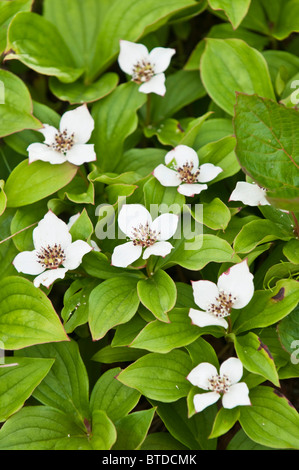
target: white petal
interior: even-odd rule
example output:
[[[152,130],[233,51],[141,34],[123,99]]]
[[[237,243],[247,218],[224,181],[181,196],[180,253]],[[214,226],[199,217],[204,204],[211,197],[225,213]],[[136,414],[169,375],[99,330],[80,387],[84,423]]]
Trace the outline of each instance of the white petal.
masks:
[[[172,56],[176,53],[175,49],[170,48],[156,47],[151,51],[149,55],[150,61],[151,63],[154,67],[155,74],[157,74],[165,71],[168,67],[170,63]]]
[[[37,253],[34,249],[34,251],[25,251],[20,253],[14,258],[13,263],[14,266],[18,272],[21,272],[25,274],[29,274],[36,275],[40,274],[45,270],[39,262],[38,263],[37,257]]]
[[[184,145],[179,145],[165,155],[165,164],[167,165],[174,159],[177,165],[180,167],[186,164],[193,164],[193,166],[194,170],[198,169],[199,165],[198,155],[197,154],[195,150],[188,146]]]
[[[232,193],[229,199],[231,201],[240,201],[244,204],[251,206],[266,205],[270,205],[266,198],[266,191],[262,188],[256,184],[240,181],[242,182],[237,182],[236,187]]]
[[[175,187],[179,186],[181,181],[176,171],[169,168],[162,164],[155,168],[153,175],[163,186],[168,187]]]
[[[127,74],[132,75],[134,67],[139,62],[143,60],[148,60],[149,56],[148,49],[142,44],[130,42],[131,41],[121,40],[120,43],[120,53],[118,57],[118,62],[121,69]]]
[[[209,379],[218,374],[218,372],[215,366],[207,362],[202,362],[197,366],[193,369],[191,371],[187,377],[187,379],[191,384],[200,388],[204,390],[209,390]]]
[[[200,412],[204,410],[207,407],[217,402],[221,395],[216,392],[206,392],[208,393],[196,394],[193,399],[194,407],[196,412]]]
[[[203,310],[207,310],[209,306],[213,303],[215,303],[219,295],[219,291],[217,285],[211,281],[205,280],[201,280],[197,281],[192,281],[193,294],[195,303]]]
[[[233,308],[240,309],[247,305],[251,299],[254,293],[254,289],[253,276],[248,268],[247,259],[233,266],[227,271],[220,276],[217,283],[219,290],[222,290],[227,293],[231,293],[236,299],[233,305]]]
[[[166,256],[170,253],[173,248],[172,244],[166,241],[158,241],[153,245],[145,249],[143,256],[143,259],[147,259],[152,255],[165,257]]]
[[[92,247],[87,243],[81,240],[77,240],[70,245],[66,248],[65,253],[66,258],[64,262],[63,261],[63,266],[69,270],[71,270],[75,269],[81,264],[83,256],[92,250]]]
[[[193,184],[183,183],[185,184],[181,184],[178,188],[178,192],[183,195],[188,197],[192,197],[196,194],[199,194],[204,190],[208,189],[208,186],[205,184]]]
[[[68,135],[74,133],[74,142],[78,144],[84,144],[88,142],[90,138],[94,128],[94,121],[90,113],[86,104],[85,104],[73,110],[68,111],[61,117],[60,124],[60,131],[68,130]]]
[[[152,222],[151,226],[151,230],[155,231],[158,235],[157,236],[157,240],[162,241],[167,240],[172,237],[175,233],[177,229],[179,218],[179,216],[175,214],[167,213],[159,216]]]
[[[37,227],[33,230],[33,240],[36,250],[38,250],[42,247],[46,248],[49,244],[50,247],[55,245],[55,243],[61,245],[61,248],[64,249],[72,243],[72,238],[69,232],[67,224],[56,216],[52,211],[49,211],[39,223]]]
[[[213,326],[220,326],[225,328],[226,329],[228,328],[228,324],[226,320],[223,318],[219,318],[214,315],[207,312],[202,311],[194,309],[191,308],[189,312],[189,316],[191,319],[193,324],[200,327]]]
[[[224,394],[222,400],[223,407],[227,409],[231,409],[237,406],[250,406],[251,404],[249,396],[249,390],[247,385],[243,382],[232,385],[229,389],[229,391]]]
[[[91,162],[96,160],[96,155],[94,149],[94,145],[92,144],[75,144],[72,148],[72,149],[67,152],[66,157],[69,162],[73,164],[78,166],[83,164],[84,163]]]
[[[29,159],[29,163],[33,163],[35,161],[39,160],[53,164],[62,164],[66,162],[66,158],[63,154],[52,149],[45,144],[41,143],[33,143],[27,148]]]
[[[34,279],[34,285],[35,287],[39,287],[41,285],[46,286],[44,287],[49,288],[54,281],[58,279],[62,279],[64,278],[67,271],[67,269],[63,268],[60,268],[56,269],[48,270],[38,276]]]
[[[153,221],[149,212],[143,205],[139,204],[126,204],[122,206],[122,207],[118,216],[118,224],[121,231],[125,234],[131,238],[133,235],[133,229],[138,228],[140,225],[145,226],[147,223],[150,227]]]
[[[210,163],[207,163],[200,166],[200,173],[197,179],[199,183],[204,183],[209,182],[216,178],[223,170],[223,169]]]
[[[148,81],[144,83],[139,87],[139,91],[146,94],[153,93],[157,94],[161,96],[164,96],[166,92],[165,81],[165,77],[164,73],[160,73],[156,75],[155,75]]]
[[[142,246],[135,246],[132,242],[128,242],[123,244],[116,247],[113,252],[111,260],[111,265],[118,267],[122,267],[124,268],[128,266],[138,259],[141,255],[142,251]]]
[[[232,384],[239,382],[242,377],[243,373],[243,367],[242,363],[238,358],[232,357],[222,363],[220,367],[220,375],[226,375],[229,379]]]
[[[39,129],[39,132],[43,134],[45,139],[44,143],[48,145],[50,145],[54,143],[56,134],[59,132],[56,128],[47,124],[43,124],[44,127],[41,129]]]

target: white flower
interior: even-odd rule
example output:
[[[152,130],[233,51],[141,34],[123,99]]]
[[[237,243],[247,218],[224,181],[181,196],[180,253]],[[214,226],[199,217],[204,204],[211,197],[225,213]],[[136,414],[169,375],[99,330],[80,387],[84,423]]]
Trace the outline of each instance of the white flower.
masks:
[[[164,97],[166,91],[165,82],[165,74],[163,73],[168,67],[172,57],[175,53],[175,49],[170,48],[156,47],[149,54],[147,47],[142,44],[138,44],[124,40],[120,40],[120,53],[118,59],[119,66],[125,73],[131,76],[133,81],[141,85],[138,90],[143,93],[155,93]]]
[[[247,259],[233,266],[227,271],[220,275],[217,284],[206,280],[201,280],[192,282],[193,292],[195,302],[203,311],[198,310],[191,308],[189,312],[189,316],[194,324],[201,327],[216,325],[228,328],[228,322],[223,318],[229,316],[232,308],[236,309],[240,309],[246,306],[252,298],[254,291],[253,277],[248,268]]]
[[[199,412],[218,401],[222,395],[222,404],[224,408],[231,409],[237,406],[242,406],[251,405],[249,397],[249,390],[245,382],[238,383],[242,377],[243,373],[243,367],[241,361],[237,358],[232,357],[223,362],[220,367],[219,374],[215,366],[206,362],[201,363],[190,372],[187,378],[193,385],[207,391],[206,393],[195,394],[193,400],[195,411]]]
[[[39,223],[33,232],[33,236],[34,250],[21,252],[14,259],[13,264],[18,272],[37,276],[34,280],[35,287],[39,287],[41,284],[48,288],[57,279],[63,279],[67,271],[75,269],[80,265],[83,256],[87,253],[92,250],[91,246],[82,240],[78,240],[72,243],[72,238],[67,224],[57,217],[53,212],[49,211]]]
[[[119,267],[126,267],[138,259],[142,254],[144,248],[143,259],[147,259],[152,255],[160,256],[164,257],[169,254],[173,247],[171,243],[166,241],[173,236],[176,231],[178,223],[178,216],[173,214],[168,213],[160,215],[153,222],[149,211],[143,206],[139,204],[133,204],[129,205],[123,205],[118,216],[118,224],[121,231],[129,237],[130,241],[116,247],[113,252],[111,261],[112,265]]]
[[[236,186],[229,199],[229,201],[240,201],[244,204],[250,206],[267,205],[271,205],[266,198],[266,189],[261,187],[255,183],[251,183],[240,181],[242,182],[237,182]]]
[[[197,153],[191,148],[185,145],[179,145],[165,155],[165,165],[161,164],[156,167],[153,174],[163,186],[172,187],[178,187],[178,192],[186,196],[193,196],[208,188],[207,184],[202,184],[213,180],[215,178],[224,170],[208,162],[200,166]],[[172,168],[167,167],[168,164],[172,164]]]
[[[54,164],[62,164],[67,161],[78,166],[86,162],[96,161],[96,156],[93,144],[87,144],[94,128],[94,121],[86,105],[83,105],[75,109],[64,113],[60,121],[59,130],[52,126],[45,124],[43,128],[38,131],[44,135],[45,139],[44,143],[32,143],[27,149],[29,156],[29,163],[40,160]]]

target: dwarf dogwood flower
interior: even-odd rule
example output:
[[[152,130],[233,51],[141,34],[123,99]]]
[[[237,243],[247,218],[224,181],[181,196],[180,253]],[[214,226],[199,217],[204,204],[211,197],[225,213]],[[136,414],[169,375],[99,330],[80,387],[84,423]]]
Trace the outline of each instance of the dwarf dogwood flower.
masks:
[[[119,66],[128,75],[132,76],[132,80],[138,84],[140,84],[139,91],[143,93],[155,93],[164,97],[166,91],[165,82],[165,74],[163,73],[168,67],[172,57],[175,53],[175,49],[159,47],[154,48],[150,53],[145,45],[131,42],[124,40],[120,40],[120,53],[118,59]]]
[[[228,324],[224,317],[229,316],[232,308],[236,309],[240,309],[247,305],[253,296],[254,291],[253,276],[250,272],[248,266],[246,259],[230,268],[219,277],[217,284],[206,280],[201,280],[192,282],[193,292],[195,302],[203,311],[198,310],[191,308],[189,311],[189,316],[194,324],[200,327],[216,325],[228,328]]]
[[[206,163],[200,166],[197,153],[191,148],[185,145],[179,145],[165,155],[165,164],[161,164],[156,167],[153,174],[163,186],[178,188],[178,192],[186,196],[193,196],[208,188],[207,184],[202,184],[213,180],[215,178],[223,171],[222,168],[216,166],[210,163]],[[166,165],[171,165],[170,168]]]
[[[35,287],[39,287],[41,284],[48,288],[58,278],[63,279],[67,271],[75,269],[80,265],[83,256],[93,249],[88,243],[81,240],[73,242],[67,224],[56,216],[53,212],[49,211],[39,223],[33,232],[33,236],[34,250],[21,252],[14,259],[13,264],[18,272],[37,276],[34,280]]]
[[[139,204],[132,204],[130,205],[123,205],[118,216],[118,224],[121,231],[129,237],[130,241],[116,247],[113,252],[111,261],[112,265],[120,267],[126,267],[138,259],[143,254],[143,259],[148,259],[151,255],[155,255],[164,257],[169,254],[173,247],[171,243],[166,241],[173,236],[176,231],[178,223],[178,216],[173,214],[168,213],[160,215],[153,221],[149,211],[143,206]]]
[[[199,412],[218,401],[222,395],[222,404],[224,408],[231,409],[237,406],[251,405],[249,397],[249,389],[245,382],[238,383],[242,377],[243,373],[243,367],[241,361],[237,358],[232,357],[223,362],[219,370],[219,375],[215,366],[209,363],[204,362],[195,367],[189,374],[187,378],[193,385],[207,391],[206,393],[200,393],[195,395],[193,400],[195,411]]]
[[[270,205],[266,197],[266,189],[254,183],[250,183],[241,181],[242,182],[237,182],[236,186],[229,199],[229,201],[240,201],[244,204],[251,206],[266,205]]]
[[[87,144],[94,128],[94,121],[86,105],[83,105],[75,109],[64,113],[60,121],[59,130],[52,126],[44,124],[42,129],[38,130],[46,137],[44,143],[33,143],[27,148],[29,155],[29,163],[40,160],[54,164],[61,164],[67,161],[78,166],[86,162],[96,161],[96,156],[93,144]]]

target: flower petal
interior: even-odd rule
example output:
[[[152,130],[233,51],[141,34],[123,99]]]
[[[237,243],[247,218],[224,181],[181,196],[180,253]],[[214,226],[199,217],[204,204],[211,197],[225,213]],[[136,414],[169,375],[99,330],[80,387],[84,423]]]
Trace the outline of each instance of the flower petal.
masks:
[[[121,69],[127,74],[132,75],[133,70],[137,63],[143,60],[148,60],[149,56],[148,50],[145,45],[124,40],[120,40],[120,53],[118,57],[118,62]]]
[[[249,390],[247,384],[243,382],[232,385],[229,389],[229,391],[224,394],[222,400],[223,407],[227,409],[231,409],[237,406],[250,406],[251,404],[249,396]]]
[[[181,184],[178,188],[178,192],[183,195],[187,197],[192,197],[196,194],[199,194],[204,190],[208,189],[208,186],[205,184],[192,184],[184,183],[186,184]]]
[[[43,124],[44,127],[41,129],[39,129],[39,132],[43,134],[45,139],[44,143],[48,145],[50,145],[54,143],[55,141],[55,137],[58,132],[58,130],[54,127],[47,124]]]
[[[199,183],[204,183],[209,182],[216,178],[223,170],[223,169],[210,163],[207,163],[200,166],[200,173],[197,179]]]
[[[37,257],[37,253],[34,249],[33,251],[25,251],[20,253],[14,258],[13,263],[14,266],[18,272],[21,272],[25,274],[37,275],[42,273],[45,269],[38,261]]]
[[[166,187],[176,187],[180,185],[180,179],[177,172],[173,170],[162,164],[155,168],[153,175],[160,183],[161,184]]]
[[[90,138],[94,128],[94,121],[90,113],[86,104],[85,104],[73,110],[67,112],[62,115],[60,122],[60,131],[62,132],[67,129],[69,135],[74,133],[74,142],[77,144],[84,144],[88,142]]]
[[[195,302],[202,310],[207,310],[211,304],[216,302],[219,294],[218,288],[216,284],[210,281],[206,280],[200,280],[198,281],[192,281],[193,294]]]
[[[220,375],[226,375],[229,379],[232,385],[238,382],[239,382],[242,377],[243,373],[243,367],[242,363],[238,358],[232,357],[222,363],[220,367]]]
[[[207,362],[202,362],[197,366],[188,374],[187,379],[191,384],[200,388],[204,390],[209,390],[209,379],[214,376],[218,374],[218,372],[215,366]]]
[[[156,231],[157,235],[157,240],[158,240],[162,241],[167,240],[173,236],[177,230],[179,218],[176,214],[167,213],[159,216],[152,222],[151,226],[151,230]]]
[[[161,96],[164,96],[166,92],[165,81],[165,77],[164,73],[160,73],[158,74],[153,76],[151,79],[144,83],[139,87],[139,91],[146,94],[153,93],[157,94]]]
[[[193,399],[194,407],[196,412],[200,412],[202,411],[209,406],[217,402],[220,397],[220,394],[216,392],[206,392],[208,393],[196,394]]]
[[[191,319],[193,324],[200,327],[213,326],[220,326],[225,328],[226,329],[228,328],[228,324],[226,320],[223,318],[219,318],[214,315],[207,312],[202,311],[194,309],[191,308],[189,312],[189,316]]]
[[[271,205],[266,198],[266,193],[265,189],[261,188],[257,184],[245,182],[241,181],[242,182],[237,182],[236,186],[234,190],[230,196],[229,201],[240,201],[244,204],[251,206],[266,205]]]
[[[128,242],[123,244],[116,247],[115,248],[112,255],[111,262],[112,265],[118,267],[122,267],[124,268],[130,265],[140,257],[142,253],[142,246],[135,246],[132,242]]]
[[[247,259],[233,266],[227,271],[220,276],[217,283],[219,290],[222,290],[227,293],[231,293],[236,299],[233,305],[233,308],[238,309],[242,308],[248,304],[252,297],[254,293],[254,289],[253,276],[248,268]]]
[[[45,144],[41,143],[33,143],[27,148],[29,159],[29,163],[33,163],[35,161],[39,160],[53,164],[62,164],[67,161],[65,155],[52,149]]]
[[[56,269],[48,270],[38,276],[34,279],[34,285],[35,287],[39,287],[41,285],[46,286],[44,287],[49,288],[55,280],[64,278],[67,271],[67,269],[63,268],[60,268]]]
[[[68,246],[65,251],[65,255],[66,259],[63,263],[63,265],[66,269],[71,270],[75,269],[81,264],[83,256],[92,250],[92,247],[87,243],[82,240],[77,240]]]
[[[165,71],[168,67],[170,63],[172,57],[176,52],[176,50],[171,48],[156,47],[150,52],[149,57],[150,61],[154,68],[155,74],[158,74]]]
[[[143,205],[139,204],[124,204],[122,207],[118,216],[118,224],[121,231],[125,234],[131,238],[133,237],[133,230],[141,225],[145,226],[147,223],[150,227],[153,221],[149,212]]]
[[[94,145],[92,144],[75,144],[72,148],[72,149],[67,152],[66,157],[69,162],[73,164],[78,166],[83,164],[84,163],[95,161],[97,157],[96,156],[94,149]]]
[[[52,211],[49,211],[39,223],[37,227],[33,230],[33,240],[36,250],[38,250],[42,247],[46,248],[48,245],[51,247],[55,245],[55,243],[61,245],[61,248],[64,249],[71,244],[72,240],[67,224],[56,216]]]
[[[199,163],[198,156],[195,150],[188,146],[184,145],[179,145],[165,155],[165,164],[167,165],[174,159],[177,165],[180,167],[186,164],[192,164],[194,169],[194,170],[198,169]]]
[[[143,259],[147,259],[152,255],[165,257],[166,256],[170,253],[173,248],[172,244],[166,241],[158,241],[153,245],[145,249],[143,256]]]

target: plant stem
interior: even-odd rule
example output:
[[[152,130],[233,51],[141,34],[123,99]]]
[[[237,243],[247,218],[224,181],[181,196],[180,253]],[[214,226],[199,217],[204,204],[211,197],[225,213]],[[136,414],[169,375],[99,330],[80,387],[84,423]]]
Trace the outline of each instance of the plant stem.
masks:
[[[295,224],[295,228],[294,232],[299,239],[299,224],[294,212],[291,211],[290,213],[291,213],[293,219]]]
[[[15,236],[29,229],[38,224],[38,222],[36,222],[32,224],[31,225],[24,228],[15,233],[8,237],[0,241],[0,245],[5,242],[9,240]]]

